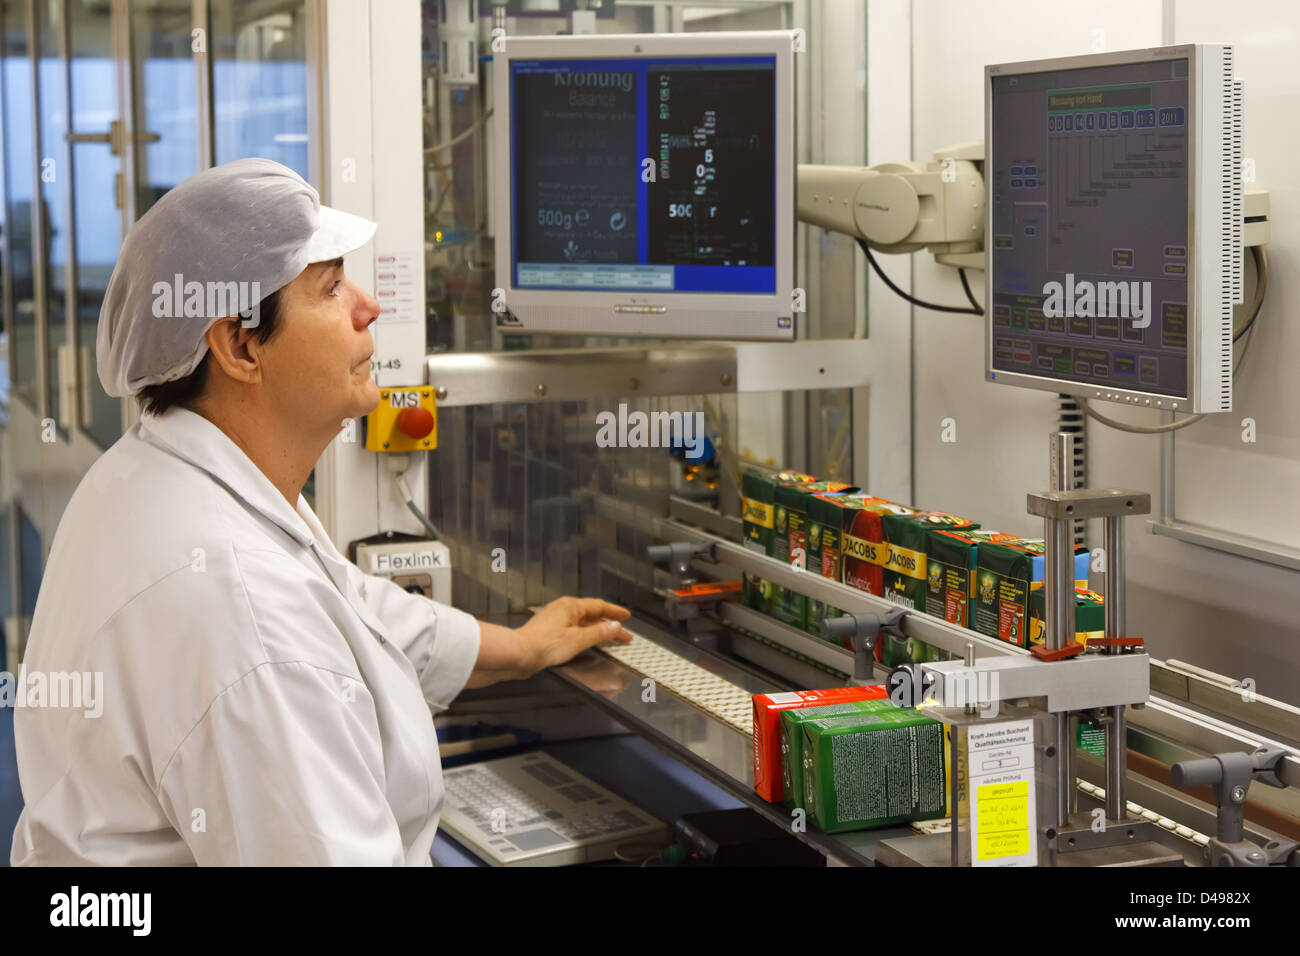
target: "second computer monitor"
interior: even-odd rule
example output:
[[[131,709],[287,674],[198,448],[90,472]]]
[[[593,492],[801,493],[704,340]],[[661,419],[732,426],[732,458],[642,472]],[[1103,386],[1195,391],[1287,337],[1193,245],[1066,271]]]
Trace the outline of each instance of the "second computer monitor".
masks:
[[[1183,46],[991,66],[986,69],[987,296],[987,375],[992,380],[1162,410],[1217,411],[1231,409],[1233,304],[1241,300],[1241,247],[1240,92],[1233,79],[1231,47],[1191,43]]]

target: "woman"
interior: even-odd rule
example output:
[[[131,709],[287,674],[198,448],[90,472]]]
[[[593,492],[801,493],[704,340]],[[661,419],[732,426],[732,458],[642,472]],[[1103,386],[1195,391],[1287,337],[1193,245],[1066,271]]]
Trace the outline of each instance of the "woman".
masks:
[[[23,706],[14,717],[23,800],[12,851],[13,864],[427,864],[443,798],[437,742],[429,711],[445,709],[462,687],[527,676],[602,641],[631,639],[618,624],[629,612],[603,601],[561,598],[517,630],[492,625],[366,574],[340,556],[300,492],[317,459],[345,421],[370,412],[380,399],[369,369],[377,302],[345,277],[341,257],[370,240],[375,224],[319,205],[317,193],[291,170],[269,160],[248,159],[204,171],[169,191],[128,233],[106,293],[97,332],[98,372],[108,395],[139,397],[143,419],[97,461],[81,481],[57,529],[38,599],[23,668],[29,680],[102,675],[102,699],[87,707]]]

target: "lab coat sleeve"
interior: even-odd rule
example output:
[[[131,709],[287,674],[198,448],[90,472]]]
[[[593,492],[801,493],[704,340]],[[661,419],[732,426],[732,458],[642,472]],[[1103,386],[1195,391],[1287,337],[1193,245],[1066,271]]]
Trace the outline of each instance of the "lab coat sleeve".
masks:
[[[364,683],[304,661],[259,664],[219,695],[168,762],[160,778],[158,795],[162,806],[200,865],[400,865],[404,858],[401,833],[383,789],[383,754],[374,703]]]
[[[425,698],[435,713],[446,709],[465,686],[477,661],[480,642],[479,622],[466,612],[407,591],[384,577],[366,574],[354,565],[348,564],[349,577],[368,607],[384,625],[392,639],[411,662],[418,675]]]

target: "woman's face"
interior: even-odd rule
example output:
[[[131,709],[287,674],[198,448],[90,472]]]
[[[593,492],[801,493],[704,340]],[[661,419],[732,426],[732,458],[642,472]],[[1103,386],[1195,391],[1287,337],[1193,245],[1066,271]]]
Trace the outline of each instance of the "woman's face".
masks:
[[[379,303],[344,276],[342,259],[310,265],[281,292],[278,332],[262,348],[265,386],[269,387],[274,406],[308,429],[341,426],[345,420],[368,414],[379,403],[379,390],[371,376],[370,363],[374,345],[368,326],[379,316]]]

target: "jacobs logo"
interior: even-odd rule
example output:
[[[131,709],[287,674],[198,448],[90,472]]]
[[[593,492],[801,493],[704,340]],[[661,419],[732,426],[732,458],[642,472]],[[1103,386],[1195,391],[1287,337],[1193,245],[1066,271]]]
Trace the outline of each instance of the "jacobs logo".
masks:
[[[873,563],[878,563],[877,553],[875,544],[866,540],[846,535],[843,541],[845,556],[861,559]]]
[[[887,566],[897,567],[903,570],[915,570],[917,566],[916,559],[909,555],[891,549],[887,558]]]

